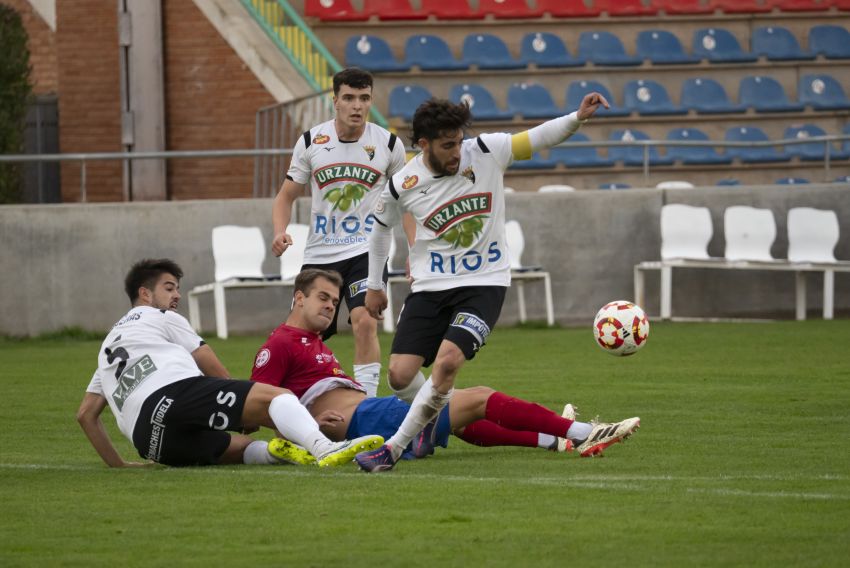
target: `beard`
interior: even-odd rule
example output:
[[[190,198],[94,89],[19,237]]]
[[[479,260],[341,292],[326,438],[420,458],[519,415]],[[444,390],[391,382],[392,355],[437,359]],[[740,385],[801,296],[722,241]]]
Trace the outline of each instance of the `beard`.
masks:
[[[459,167],[459,162],[450,168],[446,163],[439,162],[435,156],[429,153],[427,157],[429,168],[438,175],[445,176],[449,176],[457,174]]]

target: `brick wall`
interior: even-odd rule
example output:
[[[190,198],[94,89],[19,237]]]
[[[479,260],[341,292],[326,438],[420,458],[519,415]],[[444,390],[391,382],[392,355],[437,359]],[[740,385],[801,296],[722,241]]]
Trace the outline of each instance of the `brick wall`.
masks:
[[[20,16],[29,38],[28,45],[30,56],[30,64],[32,68],[30,79],[33,86],[33,94],[40,95],[58,92],[58,85],[55,34],[26,0],[4,0],[4,3],[14,9]]]
[[[163,4],[163,20],[165,43],[165,67],[167,146],[169,150],[227,149],[245,149],[254,147],[254,125],[256,109],[276,102],[191,0],[172,0]],[[169,199],[252,197],[254,158],[234,159],[170,160],[168,164]]]

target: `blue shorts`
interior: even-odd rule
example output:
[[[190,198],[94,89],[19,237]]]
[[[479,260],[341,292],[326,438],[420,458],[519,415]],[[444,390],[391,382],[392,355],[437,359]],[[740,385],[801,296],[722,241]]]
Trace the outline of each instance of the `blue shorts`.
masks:
[[[410,408],[410,404],[394,396],[368,398],[359,404],[352,417],[346,436],[349,439],[367,435],[382,435],[386,440],[396,433]],[[437,421],[434,444],[446,448],[451,430],[448,405],[441,412]]]

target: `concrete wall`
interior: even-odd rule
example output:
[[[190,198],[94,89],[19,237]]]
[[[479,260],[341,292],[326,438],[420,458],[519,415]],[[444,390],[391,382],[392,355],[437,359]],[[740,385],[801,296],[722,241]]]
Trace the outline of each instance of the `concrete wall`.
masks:
[[[170,257],[181,263],[186,273],[182,286],[184,291],[213,279],[210,230],[220,224],[259,225],[268,241],[271,237],[270,199],[70,205],[0,206],[0,334],[33,335],[72,326],[105,331],[129,306],[121,286],[128,266],[141,257]],[[712,211],[715,235],[709,246],[711,255],[723,255],[723,210],[730,205],[745,204],[773,209],[779,227],[772,254],[779,259],[787,255],[786,211],[794,205],[836,209],[842,224],[842,238],[836,250],[836,257],[850,260],[850,187],[844,185],[813,186],[679,190],[584,191],[570,194],[508,195],[508,217],[520,220],[526,236],[525,264],[542,264],[552,273],[557,321],[568,324],[588,324],[596,310],[607,301],[632,297],[632,266],[639,261],[660,258],[659,214],[664,202],[709,206]],[[683,316],[794,317],[794,274],[693,270],[675,273],[674,314]],[[231,332],[265,332],[277,324],[287,313],[289,288],[229,291],[228,314]],[[836,310],[838,317],[850,316],[850,275],[836,275]],[[808,304],[813,318],[821,306],[820,277],[810,276]],[[544,319],[543,305],[534,301],[543,291],[527,285],[530,318]],[[511,324],[517,320],[516,293],[510,290],[500,323]],[[649,277],[646,308],[650,314],[658,313],[657,278]],[[201,299],[203,328],[214,330],[211,296]],[[269,274],[279,270],[278,260],[269,254],[264,267]],[[307,219],[307,201],[300,200],[297,219]],[[394,289],[399,307],[404,291],[402,285]],[[188,314],[185,298],[181,312]]]

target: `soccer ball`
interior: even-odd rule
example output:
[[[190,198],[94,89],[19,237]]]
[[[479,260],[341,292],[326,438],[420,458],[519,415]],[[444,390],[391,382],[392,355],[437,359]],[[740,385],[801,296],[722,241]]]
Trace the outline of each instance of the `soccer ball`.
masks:
[[[596,343],[607,353],[618,356],[626,356],[634,354],[644,346],[648,338],[650,326],[647,318],[643,310],[635,304],[624,300],[609,302],[599,310],[594,319],[593,330]]]

